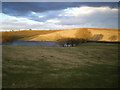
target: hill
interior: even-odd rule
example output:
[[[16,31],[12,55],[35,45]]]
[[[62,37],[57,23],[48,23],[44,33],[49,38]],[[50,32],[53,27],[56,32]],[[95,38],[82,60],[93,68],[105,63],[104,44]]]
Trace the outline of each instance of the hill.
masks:
[[[62,38],[82,38],[95,41],[119,41],[120,39],[118,38],[119,30],[117,29],[103,29],[87,28],[80,28],[82,29],[78,28],[80,29],[67,29],[56,31],[57,32],[48,33],[40,35],[35,35],[37,36],[22,39],[22,40],[29,41],[55,41]]]
[[[23,31],[12,31],[0,32],[0,42],[6,42],[10,41],[19,40],[25,38],[33,38],[35,36],[45,34],[55,32],[59,30],[46,30],[48,31],[44,30],[25,30]]]
[[[79,28],[75,29],[71,29],[55,30],[32,30],[16,31],[2,32],[2,42],[12,41],[16,40],[29,41],[55,41],[59,39],[66,38],[82,38],[95,41],[120,41],[120,38],[118,36],[120,33],[118,29],[108,29],[92,28]]]

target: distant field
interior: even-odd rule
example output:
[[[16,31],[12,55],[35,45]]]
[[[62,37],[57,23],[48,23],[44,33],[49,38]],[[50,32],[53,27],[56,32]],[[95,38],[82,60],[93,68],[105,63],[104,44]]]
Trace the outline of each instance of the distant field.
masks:
[[[112,41],[112,42],[116,41],[120,41],[120,37],[117,36],[120,35],[120,33],[118,29],[107,29],[91,28],[79,28],[77,29],[71,29],[55,30],[33,30],[17,31],[3,32],[2,35],[2,42],[14,41],[15,40],[30,41],[57,41],[58,39],[67,38],[83,38],[88,40],[99,41]]]
[[[3,88],[114,88],[118,87],[118,69],[117,71],[118,65],[118,46],[117,44],[99,43],[85,43],[83,44],[82,44],[77,47],[40,47],[28,46],[3,46],[3,52],[2,56],[3,60],[3,78],[2,85],[3,83]]]

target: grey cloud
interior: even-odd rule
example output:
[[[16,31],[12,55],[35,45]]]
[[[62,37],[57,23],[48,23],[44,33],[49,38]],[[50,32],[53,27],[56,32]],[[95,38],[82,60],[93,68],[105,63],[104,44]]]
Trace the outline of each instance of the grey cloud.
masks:
[[[69,17],[69,20],[68,18],[64,19],[66,18],[62,19],[63,18],[60,19],[59,17],[60,23],[58,24],[63,25],[75,25],[84,26],[85,28],[85,25],[87,29],[89,25],[91,27],[95,28],[93,27],[106,28],[118,28],[118,14],[115,12],[103,12],[101,13],[96,11],[96,12],[93,13],[89,15],[86,15],[74,17]]]
[[[59,10],[64,9],[70,7],[86,6],[100,7],[101,6],[108,6],[112,8],[116,8],[118,7],[118,3],[116,2],[98,2],[100,3],[96,2],[3,2],[2,5],[2,11],[3,13],[15,16],[25,16],[29,15],[31,11],[38,12],[43,12],[53,10]]]

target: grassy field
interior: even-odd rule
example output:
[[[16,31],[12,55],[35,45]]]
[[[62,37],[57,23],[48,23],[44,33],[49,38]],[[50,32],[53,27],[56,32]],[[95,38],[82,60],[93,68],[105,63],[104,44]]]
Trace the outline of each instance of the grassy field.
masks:
[[[99,43],[86,43],[82,44],[77,47],[49,47],[21,46],[3,46],[3,52],[2,56],[3,60],[3,88],[114,88],[118,87],[118,69],[117,71],[118,65],[118,49],[117,44]]]

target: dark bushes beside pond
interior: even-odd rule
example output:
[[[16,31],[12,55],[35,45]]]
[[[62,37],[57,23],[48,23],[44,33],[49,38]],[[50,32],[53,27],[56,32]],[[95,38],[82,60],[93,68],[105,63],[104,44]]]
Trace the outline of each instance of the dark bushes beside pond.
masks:
[[[59,45],[60,45],[64,47],[72,47],[76,46],[81,43],[86,43],[88,41],[86,39],[82,39],[72,38],[61,38],[63,39],[59,39],[57,40]]]

